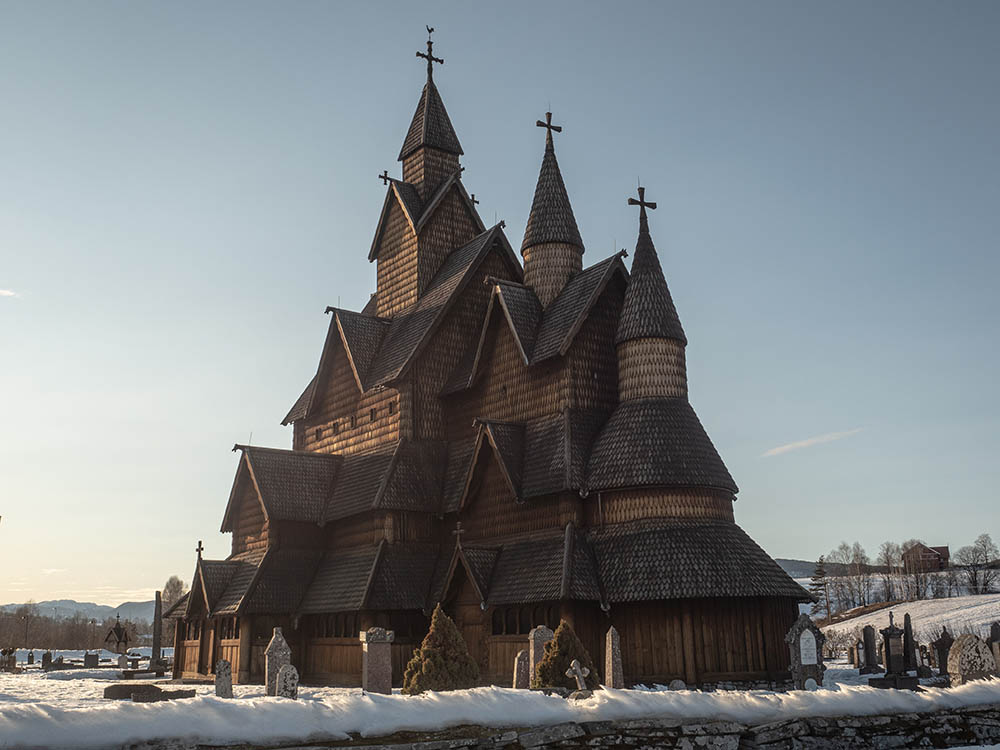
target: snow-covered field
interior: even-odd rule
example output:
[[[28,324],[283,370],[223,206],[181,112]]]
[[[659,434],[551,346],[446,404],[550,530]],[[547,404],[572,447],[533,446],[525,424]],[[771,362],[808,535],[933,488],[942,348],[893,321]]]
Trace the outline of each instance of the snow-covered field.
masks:
[[[116,680],[114,670],[79,670],[69,673],[42,673],[36,670],[19,675],[0,674],[0,748],[98,748],[168,738],[212,744],[247,742],[270,743],[344,739],[350,731],[371,737],[404,730],[425,731],[466,724],[479,724],[497,727],[557,724],[562,722],[648,718],[716,719],[756,724],[801,716],[869,715],[879,713],[923,711],[1000,702],[1000,680],[974,683],[950,690],[929,687],[922,693],[877,690],[861,685],[856,671],[841,663],[831,664],[823,690],[774,693],[766,691],[705,693],[690,691],[603,690],[586,700],[572,701],[509,688],[487,688],[414,697],[363,695],[359,689],[301,687],[299,701],[263,697],[263,686],[233,686],[238,700],[216,699],[210,685],[188,686],[197,690],[197,698],[150,704],[103,700],[103,688]]]
[[[891,608],[897,624],[902,627],[904,614],[910,613],[916,637],[922,642],[934,641],[944,625],[954,636],[966,632],[973,632],[983,637],[988,636],[990,624],[1000,620],[1000,594],[981,595],[925,600],[904,603]],[[835,623],[823,629],[849,632],[872,624],[877,630],[888,626],[889,608]]]
[[[58,659],[61,655],[65,661],[83,661],[85,650],[51,650],[53,659]],[[34,651],[36,664],[40,664],[42,655],[47,649],[19,649],[15,652],[18,664],[27,664],[29,651]],[[152,649],[148,646],[129,648],[128,653],[134,655],[138,655],[147,659],[151,656]],[[118,654],[102,649],[99,653],[100,660],[117,660]],[[173,658],[173,648],[161,648],[161,657],[166,658]]]

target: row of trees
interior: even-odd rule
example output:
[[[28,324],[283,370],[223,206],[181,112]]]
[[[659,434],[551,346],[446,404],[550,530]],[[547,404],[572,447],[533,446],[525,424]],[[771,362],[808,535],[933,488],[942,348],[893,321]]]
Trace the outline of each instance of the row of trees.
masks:
[[[117,620],[114,616],[101,619],[89,618],[80,612],[68,617],[57,617],[45,614],[37,604],[28,602],[11,611],[0,611],[0,647],[16,646],[25,648],[81,650],[105,647],[104,639]],[[123,624],[130,636],[130,646],[151,645],[152,624],[144,620],[124,620]],[[161,593],[165,611],[185,593],[185,586],[178,576],[170,576]],[[172,646],[175,621],[166,619],[163,624],[162,646]]]
[[[809,586],[810,591],[817,599],[812,611],[814,615],[830,618],[838,612],[881,602],[949,597],[970,594],[990,593],[1000,581],[1000,552],[990,535],[983,533],[972,544],[959,549],[952,558],[950,566],[940,571],[931,571],[920,565],[904,566],[904,553],[916,545],[925,543],[915,538],[901,543],[886,541],[881,544],[873,562],[860,542],[843,542],[828,554],[819,558]]]

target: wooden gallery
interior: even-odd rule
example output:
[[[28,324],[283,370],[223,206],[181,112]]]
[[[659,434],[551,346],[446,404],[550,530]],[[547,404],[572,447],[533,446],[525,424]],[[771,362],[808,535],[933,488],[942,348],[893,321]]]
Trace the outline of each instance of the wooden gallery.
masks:
[[[734,522],[735,483],[688,401],[685,355],[686,340],[649,231],[646,200],[640,187],[638,236],[629,273],[624,251],[584,268],[584,247],[554,152],[551,114],[542,123],[546,145],[518,261],[501,224],[486,228],[463,182],[460,144],[431,75],[434,59],[428,42],[427,79],[401,149],[402,180],[383,175],[386,193],[368,259],[377,264],[377,289],[361,312],[329,308],[329,327],[315,373],[282,422],[293,425],[292,450],[237,445],[241,455],[220,530],[232,533],[231,554],[223,561],[198,557],[190,593],[167,613],[177,619],[174,677],[208,675],[219,658],[229,659],[238,682],[261,681],[271,628],[280,625],[306,682],[360,685],[362,655],[358,632],[377,625],[394,630],[393,671],[397,684],[439,601],[458,625],[485,681],[510,685],[514,660],[532,627],[569,621],[598,664],[603,664],[604,634],[612,624],[620,632],[627,683],[682,680],[690,686],[785,684],[790,660],[783,638],[809,596]]]

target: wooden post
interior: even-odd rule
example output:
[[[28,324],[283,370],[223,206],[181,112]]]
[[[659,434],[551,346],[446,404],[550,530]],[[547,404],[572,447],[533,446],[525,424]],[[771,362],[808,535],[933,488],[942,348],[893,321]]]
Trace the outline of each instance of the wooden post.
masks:
[[[250,682],[251,678],[252,634],[252,620],[248,617],[244,616],[239,618],[240,630],[238,653],[238,661],[237,682],[241,684],[246,684]]]
[[[684,665],[685,681],[688,687],[692,689],[696,687],[698,680],[698,676],[696,660],[696,652],[695,637],[691,609],[691,605],[689,601],[685,601],[683,607],[683,633],[684,655]]]

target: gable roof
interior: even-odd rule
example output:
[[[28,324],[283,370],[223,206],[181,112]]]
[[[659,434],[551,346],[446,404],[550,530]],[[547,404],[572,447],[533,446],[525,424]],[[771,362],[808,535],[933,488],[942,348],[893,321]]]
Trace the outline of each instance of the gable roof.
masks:
[[[616,254],[580,272],[570,279],[555,300],[545,309],[531,358],[533,364],[553,357],[565,355],[576,334],[582,326],[591,309],[612,278],[617,274],[628,280],[628,274],[622,261],[622,253]]]
[[[477,419],[478,429],[473,453],[467,465],[464,484],[459,502],[459,508],[463,505],[473,482],[473,476],[479,463],[484,445],[489,445],[502,475],[515,499],[519,499],[521,494],[521,482],[524,448],[524,425]]]
[[[261,561],[250,585],[238,605],[237,612],[241,614],[270,613],[284,613],[297,611],[302,601],[309,583],[313,577],[322,555],[321,550],[295,548],[291,549],[279,549],[269,549]]]
[[[408,131],[398,157],[399,162],[421,147],[429,147],[460,156],[464,154],[436,86],[430,78],[423,89]]]
[[[482,233],[486,228],[471,198],[461,180],[462,169],[457,169],[444,179],[429,195],[425,204],[414,184],[390,178],[382,208],[368,256],[369,261],[374,261],[379,255],[389,213],[394,202],[398,202],[413,234],[419,235],[449,192],[454,187],[468,210],[475,226]]]
[[[324,555],[300,605],[299,612],[303,614],[322,613],[357,610],[362,608],[376,560],[383,545],[341,551],[337,550],[328,552]]]
[[[600,410],[569,409],[556,415],[529,422],[526,427],[522,492],[522,500],[569,490],[578,490],[584,487],[587,462],[594,439],[607,418],[607,413]]]
[[[180,598],[164,611],[162,617],[165,619],[178,619],[184,616],[187,607],[187,603],[190,597],[190,591],[183,594]]]
[[[225,588],[215,604],[213,615],[236,614],[244,598],[254,581],[261,563],[265,555],[261,551],[240,560],[231,560],[233,572]]]
[[[394,317],[371,368],[370,381],[373,387],[389,384],[403,375],[427,342],[485,257],[498,244],[517,274],[522,273],[503,232],[501,224],[497,224],[448,256],[422,296],[411,308]]]
[[[617,406],[594,444],[588,466],[587,487],[589,491],[616,488],[659,486],[708,487],[735,493],[739,490],[686,398],[650,398],[625,401]]]
[[[643,212],[640,217],[640,227],[629,281],[616,335],[616,343],[641,338],[665,338],[674,339],[686,344],[687,340],[682,327],[649,232],[647,218]]]
[[[546,243],[563,243],[578,247],[582,253],[584,248],[555,154],[551,130],[547,130],[545,149],[521,248],[521,252],[535,245]]]
[[[233,449],[242,451],[242,458],[239,464],[220,531],[232,531],[235,511],[241,479],[251,483],[262,506],[265,517],[269,520],[279,520],[322,523],[324,509],[336,479],[341,457],[336,455],[242,445],[236,444]]]
[[[281,423],[284,426],[303,418],[307,415],[308,409],[313,396],[316,380],[316,376],[314,375],[284,418]]]

